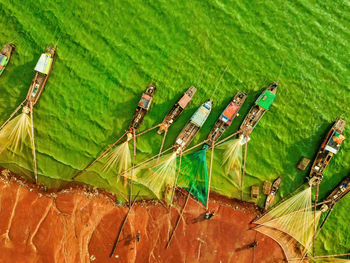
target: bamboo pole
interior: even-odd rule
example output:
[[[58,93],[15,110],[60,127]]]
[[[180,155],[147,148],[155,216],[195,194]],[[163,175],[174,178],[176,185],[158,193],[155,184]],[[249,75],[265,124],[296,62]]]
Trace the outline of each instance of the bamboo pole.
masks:
[[[30,112],[31,124],[32,140],[32,145],[33,159],[34,173],[35,183],[37,183],[37,166],[36,153],[35,144],[34,135],[33,118],[33,106],[31,102],[30,103]]]
[[[136,133],[136,137],[140,136],[146,133],[159,127],[161,124],[157,124],[157,125],[150,128],[144,131],[137,134]]]
[[[317,183],[316,188],[316,194],[314,204],[314,227],[313,244],[313,256],[315,256],[315,249],[316,233],[317,229],[316,220],[316,207],[317,207],[316,205],[318,200],[319,192],[319,187],[320,183]]]
[[[181,212],[174,227],[173,231],[167,243],[166,248],[167,249],[170,245],[172,239],[178,226],[181,219],[183,215],[185,209],[187,205],[190,195],[189,191],[188,194],[186,198],[186,200],[183,207]]]
[[[158,152],[158,156],[157,163],[159,162],[160,155],[161,157],[162,150],[164,146],[165,141],[168,130],[168,128],[166,128],[166,129],[163,136],[162,142],[159,153]]]
[[[112,250],[110,254],[110,258],[112,257],[115,252],[116,248],[118,243],[123,229],[125,225],[127,219],[132,209],[139,194],[139,192],[138,192],[133,201],[126,215],[127,216],[125,216],[120,228],[117,238],[114,243]]]
[[[175,180],[172,191],[170,204],[172,204],[173,203],[173,199],[175,192],[178,178],[180,173],[181,165],[182,158],[182,154],[180,152],[180,156],[179,165],[178,172],[176,174]]]
[[[118,139],[106,150],[99,156],[89,165],[77,174],[71,178],[74,180],[75,178],[83,173],[94,164],[100,159],[116,145],[129,131],[127,131]]]
[[[211,147],[212,149],[211,156],[210,165],[209,176],[208,189],[207,196],[206,205],[206,209],[208,209],[209,200],[210,190],[211,183],[212,171],[213,162],[214,150],[215,145],[214,140]]]
[[[135,130],[136,129],[132,128],[133,140],[133,157],[132,168],[130,184],[129,202],[130,207],[131,205],[132,196],[133,188],[133,181],[135,170],[136,153],[136,141]]]
[[[244,164],[242,177],[241,184],[241,201],[243,201],[244,185],[244,180],[246,167],[247,153],[248,138],[246,137],[245,149]]]

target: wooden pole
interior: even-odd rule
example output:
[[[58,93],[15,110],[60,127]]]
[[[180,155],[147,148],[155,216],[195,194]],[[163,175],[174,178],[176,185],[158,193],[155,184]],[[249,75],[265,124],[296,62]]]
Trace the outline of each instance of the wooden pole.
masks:
[[[5,122],[1,125],[0,130],[8,123],[19,110],[23,105],[24,104],[26,100],[24,100],[15,110]]]
[[[132,197],[133,187],[133,181],[135,170],[136,153],[136,141],[135,130],[133,127],[132,131],[133,135],[133,158],[132,167],[131,176],[130,185],[129,202],[129,206],[131,206]]]
[[[112,257],[115,252],[116,248],[118,243],[123,229],[125,225],[127,219],[132,209],[139,194],[139,192],[138,192],[133,201],[126,215],[127,216],[125,216],[120,228],[117,238],[114,243],[112,250],[110,254],[110,258]]]
[[[315,256],[315,249],[316,233],[317,226],[316,223],[316,211],[317,205],[316,205],[318,200],[319,192],[319,187],[320,183],[318,181],[316,187],[316,192],[314,204],[314,227],[313,244],[313,256]]]
[[[181,212],[178,218],[172,233],[170,237],[168,243],[167,241],[166,250],[170,245],[171,241],[174,235],[177,228],[182,217],[187,204],[190,196],[190,195],[189,191],[187,196],[186,199],[186,200],[183,207]]]
[[[173,199],[175,192],[178,178],[180,173],[181,165],[182,158],[182,154],[180,153],[179,167],[177,172],[176,175],[176,176],[174,184],[172,191],[171,197],[171,201],[170,204],[174,203],[173,202]]]
[[[36,153],[35,144],[34,135],[33,118],[33,107],[31,101],[30,103],[30,111],[31,125],[32,139],[32,143],[33,159],[34,173],[35,183],[37,183],[37,168]]]
[[[244,185],[244,180],[246,167],[247,153],[248,137],[246,137],[245,149],[244,164],[242,176],[241,185],[241,200],[243,201]]]
[[[166,137],[168,130],[168,128],[166,128],[166,129],[163,136],[162,142],[159,153],[158,152],[157,164],[159,161],[159,159],[161,155],[164,145]]]
[[[211,156],[210,165],[209,176],[208,187],[207,198],[206,205],[206,209],[208,209],[209,200],[210,190],[211,183],[212,171],[213,162],[214,150],[215,145],[214,140],[211,147],[212,149]]]

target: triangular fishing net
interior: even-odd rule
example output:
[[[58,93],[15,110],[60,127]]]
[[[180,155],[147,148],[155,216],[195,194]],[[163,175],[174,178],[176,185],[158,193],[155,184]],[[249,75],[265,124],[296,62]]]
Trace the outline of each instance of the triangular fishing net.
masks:
[[[208,175],[206,157],[207,147],[196,152],[187,155],[182,157],[180,170],[180,174],[178,180],[178,185],[185,188],[187,190],[195,197],[206,206],[207,202],[207,195],[209,190],[208,187]]]
[[[350,259],[337,258],[333,257],[328,257],[330,258],[324,257],[315,257],[313,258],[311,257],[309,258],[311,263],[350,263]]]
[[[174,153],[165,155],[157,159],[152,160],[136,168],[135,168],[133,180],[147,187],[151,191],[152,191],[159,200],[163,198],[168,202],[170,201],[171,191],[175,183],[176,175],[176,153]],[[165,191],[165,196],[163,195]]]
[[[255,221],[254,223],[259,225],[263,225],[268,227],[277,229],[293,237],[301,244],[306,248],[309,248],[311,242],[314,234],[314,225],[317,225],[320,218],[321,213],[320,211],[316,212],[316,216],[314,219],[314,213],[312,209],[311,191],[311,187],[308,188],[293,196],[277,206],[270,211],[262,217]]]
[[[222,165],[223,167],[224,165],[226,174],[231,178],[238,189],[241,189],[242,181],[242,160],[243,162],[242,154],[242,150],[243,146],[242,144],[244,136],[241,136],[237,139],[235,139],[229,140],[217,146],[216,145],[216,149],[221,150],[223,150],[222,157]]]

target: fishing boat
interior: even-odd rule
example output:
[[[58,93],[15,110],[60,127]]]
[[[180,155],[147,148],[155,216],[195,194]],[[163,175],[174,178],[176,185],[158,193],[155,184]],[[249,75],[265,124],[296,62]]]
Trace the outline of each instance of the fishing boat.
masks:
[[[278,83],[276,82],[271,85],[260,95],[256,101],[254,106],[251,108],[240,127],[240,129],[242,132],[245,138],[249,139],[249,135],[253,130],[260,120],[261,118],[269,108],[273,102],[276,96],[277,89]]]
[[[329,209],[333,209],[334,205],[337,203],[347,195],[350,191],[350,175],[348,175],[331,193],[325,200],[326,203],[322,205],[321,210],[323,212],[327,211]]]
[[[184,93],[184,94],[175,104],[165,117],[161,124],[160,125],[158,132],[158,134],[161,134],[170,127],[170,125],[174,123],[187,106],[192,99],[193,96],[196,92],[196,88],[192,86]]]
[[[207,140],[206,145],[210,146],[218,140],[229,126],[233,123],[232,122],[237,115],[247,96],[247,95],[240,91],[233,97],[233,98],[231,102],[229,103],[225,109],[220,115],[215,124],[213,128],[209,134]]]
[[[153,96],[156,90],[156,88],[154,85],[150,84],[142,95],[137,107],[130,124],[129,129],[131,133],[133,129],[134,130],[137,130],[141,124],[144,118],[151,106],[153,98]]]
[[[175,143],[173,147],[175,151],[179,154],[190,144],[196,134],[204,124],[210,113],[212,108],[212,99],[209,99],[209,100],[202,104],[196,111],[184,127],[176,139]]]
[[[34,106],[38,100],[45,87],[45,85],[48,79],[51,72],[55,57],[56,52],[54,48],[52,47],[47,47],[45,53],[41,54],[41,55],[34,69],[35,71],[35,75],[33,79],[27,94],[26,99],[26,105],[32,104],[32,106]]]
[[[270,205],[271,205],[275,198],[276,194],[279,189],[281,182],[281,177],[278,177],[274,182],[272,185],[271,192],[267,196],[265,204],[265,210],[267,210]]]
[[[13,52],[14,52],[15,48],[16,48],[15,45],[7,43],[4,46],[0,52],[0,75],[2,74],[10,60]]]
[[[337,154],[339,150],[341,145],[345,138],[346,137],[342,134],[346,123],[345,121],[339,118],[335,123],[328,133],[320,148],[314,161],[310,172],[307,178],[309,182],[309,186],[321,182],[323,177],[323,173],[325,169],[328,165],[330,161],[334,154]]]

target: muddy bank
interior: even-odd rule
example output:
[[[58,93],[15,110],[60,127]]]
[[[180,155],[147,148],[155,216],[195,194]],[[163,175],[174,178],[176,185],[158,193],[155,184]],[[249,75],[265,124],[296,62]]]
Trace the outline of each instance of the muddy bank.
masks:
[[[88,191],[77,188],[68,188],[55,193],[46,193],[13,177],[0,176],[0,262],[24,262],[28,263],[69,262],[200,262],[254,262],[258,263],[283,262],[284,256],[282,249],[275,241],[253,230],[249,230],[251,222],[259,212],[255,205],[228,199],[213,194],[209,208],[215,212],[215,216],[210,220],[204,220],[205,209],[195,201],[190,199],[169,249],[165,247],[185,199],[182,193],[178,192],[175,205],[167,211],[159,202],[149,201],[137,202],[126,223],[115,253],[112,258],[109,257],[121,223],[128,210],[125,206],[116,205],[112,197],[96,191]],[[254,249],[247,247],[255,241],[259,243]]]

